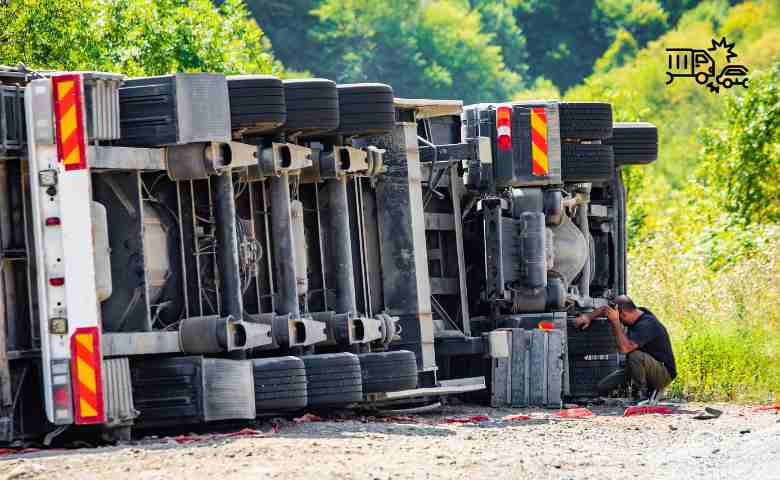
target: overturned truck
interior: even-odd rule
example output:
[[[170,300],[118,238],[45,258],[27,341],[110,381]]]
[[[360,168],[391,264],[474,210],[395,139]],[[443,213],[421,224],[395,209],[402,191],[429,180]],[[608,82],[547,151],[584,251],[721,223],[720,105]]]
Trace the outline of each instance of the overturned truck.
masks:
[[[620,360],[608,331],[595,325],[586,335],[571,331],[569,319],[625,291],[625,193],[619,172],[621,165],[654,161],[657,149],[656,128],[648,124],[612,124],[611,106],[601,103],[531,102],[464,105],[457,101],[398,99],[385,84],[337,84],[325,79],[284,80],[258,75],[179,74],[138,79],[97,72],[54,72],[41,75],[4,67],[0,71],[0,302],[0,444],[53,437],[69,428],[98,430],[110,437],[126,438],[132,429],[228,420],[364,404],[377,407],[424,403],[448,394],[489,392],[494,403],[555,405],[566,396],[588,396],[596,379]],[[519,348],[534,349],[544,331],[544,366],[511,355]]]

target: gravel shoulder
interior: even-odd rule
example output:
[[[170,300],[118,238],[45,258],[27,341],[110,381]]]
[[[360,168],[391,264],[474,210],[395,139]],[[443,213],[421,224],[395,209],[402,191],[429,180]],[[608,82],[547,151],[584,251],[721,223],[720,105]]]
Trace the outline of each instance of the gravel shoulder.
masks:
[[[623,417],[621,407],[593,407],[593,418],[559,419],[555,410],[531,409],[495,409],[478,406],[448,406],[440,413],[386,419],[356,416],[301,423],[279,420],[257,424],[249,436],[216,434],[191,437],[146,438],[115,447],[41,451],[20,455],[0,455],[0,479],[193,479],[389,479],[612,479],[635,478],[674,479],[780,479],[780,414],[755,411],[751,406],[715,405],[725,413],[718,419],[702,421],[691,418],[704,405],[688,404],[678,414]],[[478,423],[447,423],[447,418],[486,415],[492,420]],[[529,414],[530,420],[500,421],[503,416]]]

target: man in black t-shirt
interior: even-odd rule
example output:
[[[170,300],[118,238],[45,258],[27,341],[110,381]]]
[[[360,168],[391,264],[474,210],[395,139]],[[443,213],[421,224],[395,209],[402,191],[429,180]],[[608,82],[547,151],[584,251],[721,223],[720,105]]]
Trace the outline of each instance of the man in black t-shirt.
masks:
[[[659,394],[666,388],[677,375],[675,360],[667,330],[650,311],[644,308],[638,308],[628,296],[622,295],[615,298],[612,306],[601,307],[588,314],[581,315],[575,320],[578,327],[587,328],[595,317],[606,313],[617,341],[619,350],[627,355],[627,373],[639,388],[641,397],[648,396],[655,391]],[[622,327],[621,323],[627,326],[626,332]]]

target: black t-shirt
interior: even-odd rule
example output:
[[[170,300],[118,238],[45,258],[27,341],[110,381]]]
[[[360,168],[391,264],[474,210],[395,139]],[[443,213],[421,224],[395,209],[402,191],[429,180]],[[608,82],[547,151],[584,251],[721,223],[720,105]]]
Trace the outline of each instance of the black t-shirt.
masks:
[[[628,338],[639,346],[639,350],[648,354],[663,364],[673,380],[677,375],[675,360],[669,336],[667,330],[655,316],[652,312],[644,308],[639,308],[643,313],[632,326],[628,326]]]

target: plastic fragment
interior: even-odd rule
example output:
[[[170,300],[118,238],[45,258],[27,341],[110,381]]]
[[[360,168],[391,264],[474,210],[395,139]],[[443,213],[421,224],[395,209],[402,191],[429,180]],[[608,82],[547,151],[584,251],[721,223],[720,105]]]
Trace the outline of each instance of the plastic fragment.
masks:
[[[560,410],[555,414],[562,418],[583,418],[592,417],[593,413],[589,409],[582,407],[577,408],[573,408]]]
[[[760,406],[755,408],[755,411],[760,412],[780,412],[780,403],[776,403],[778,404],[770,405],[766,405]]]
[[[474,416],[460,417],[449,417],[445,419],[445,423],[452,424],[479,423],[489,421],[492,419],[488,416],[484,415],[472,415]]]
[[[673,409],[667,406],[655,405],[657,406],[631,406],[627,408],[624,412],[623,416],[625,417],[638,415],[653,414],[659,414],[666,415],[675,413]]]
[[[324,420],[320,417],[316,415],[309,413],[307,413],[303,415],[303,416],[295,418],[292,420],[296,423],[319,422]]]
[[[530,420],[531,417],[527,415],[518,414],[514,415],[507,415],[500,420],[508,422],[515,421]]]

